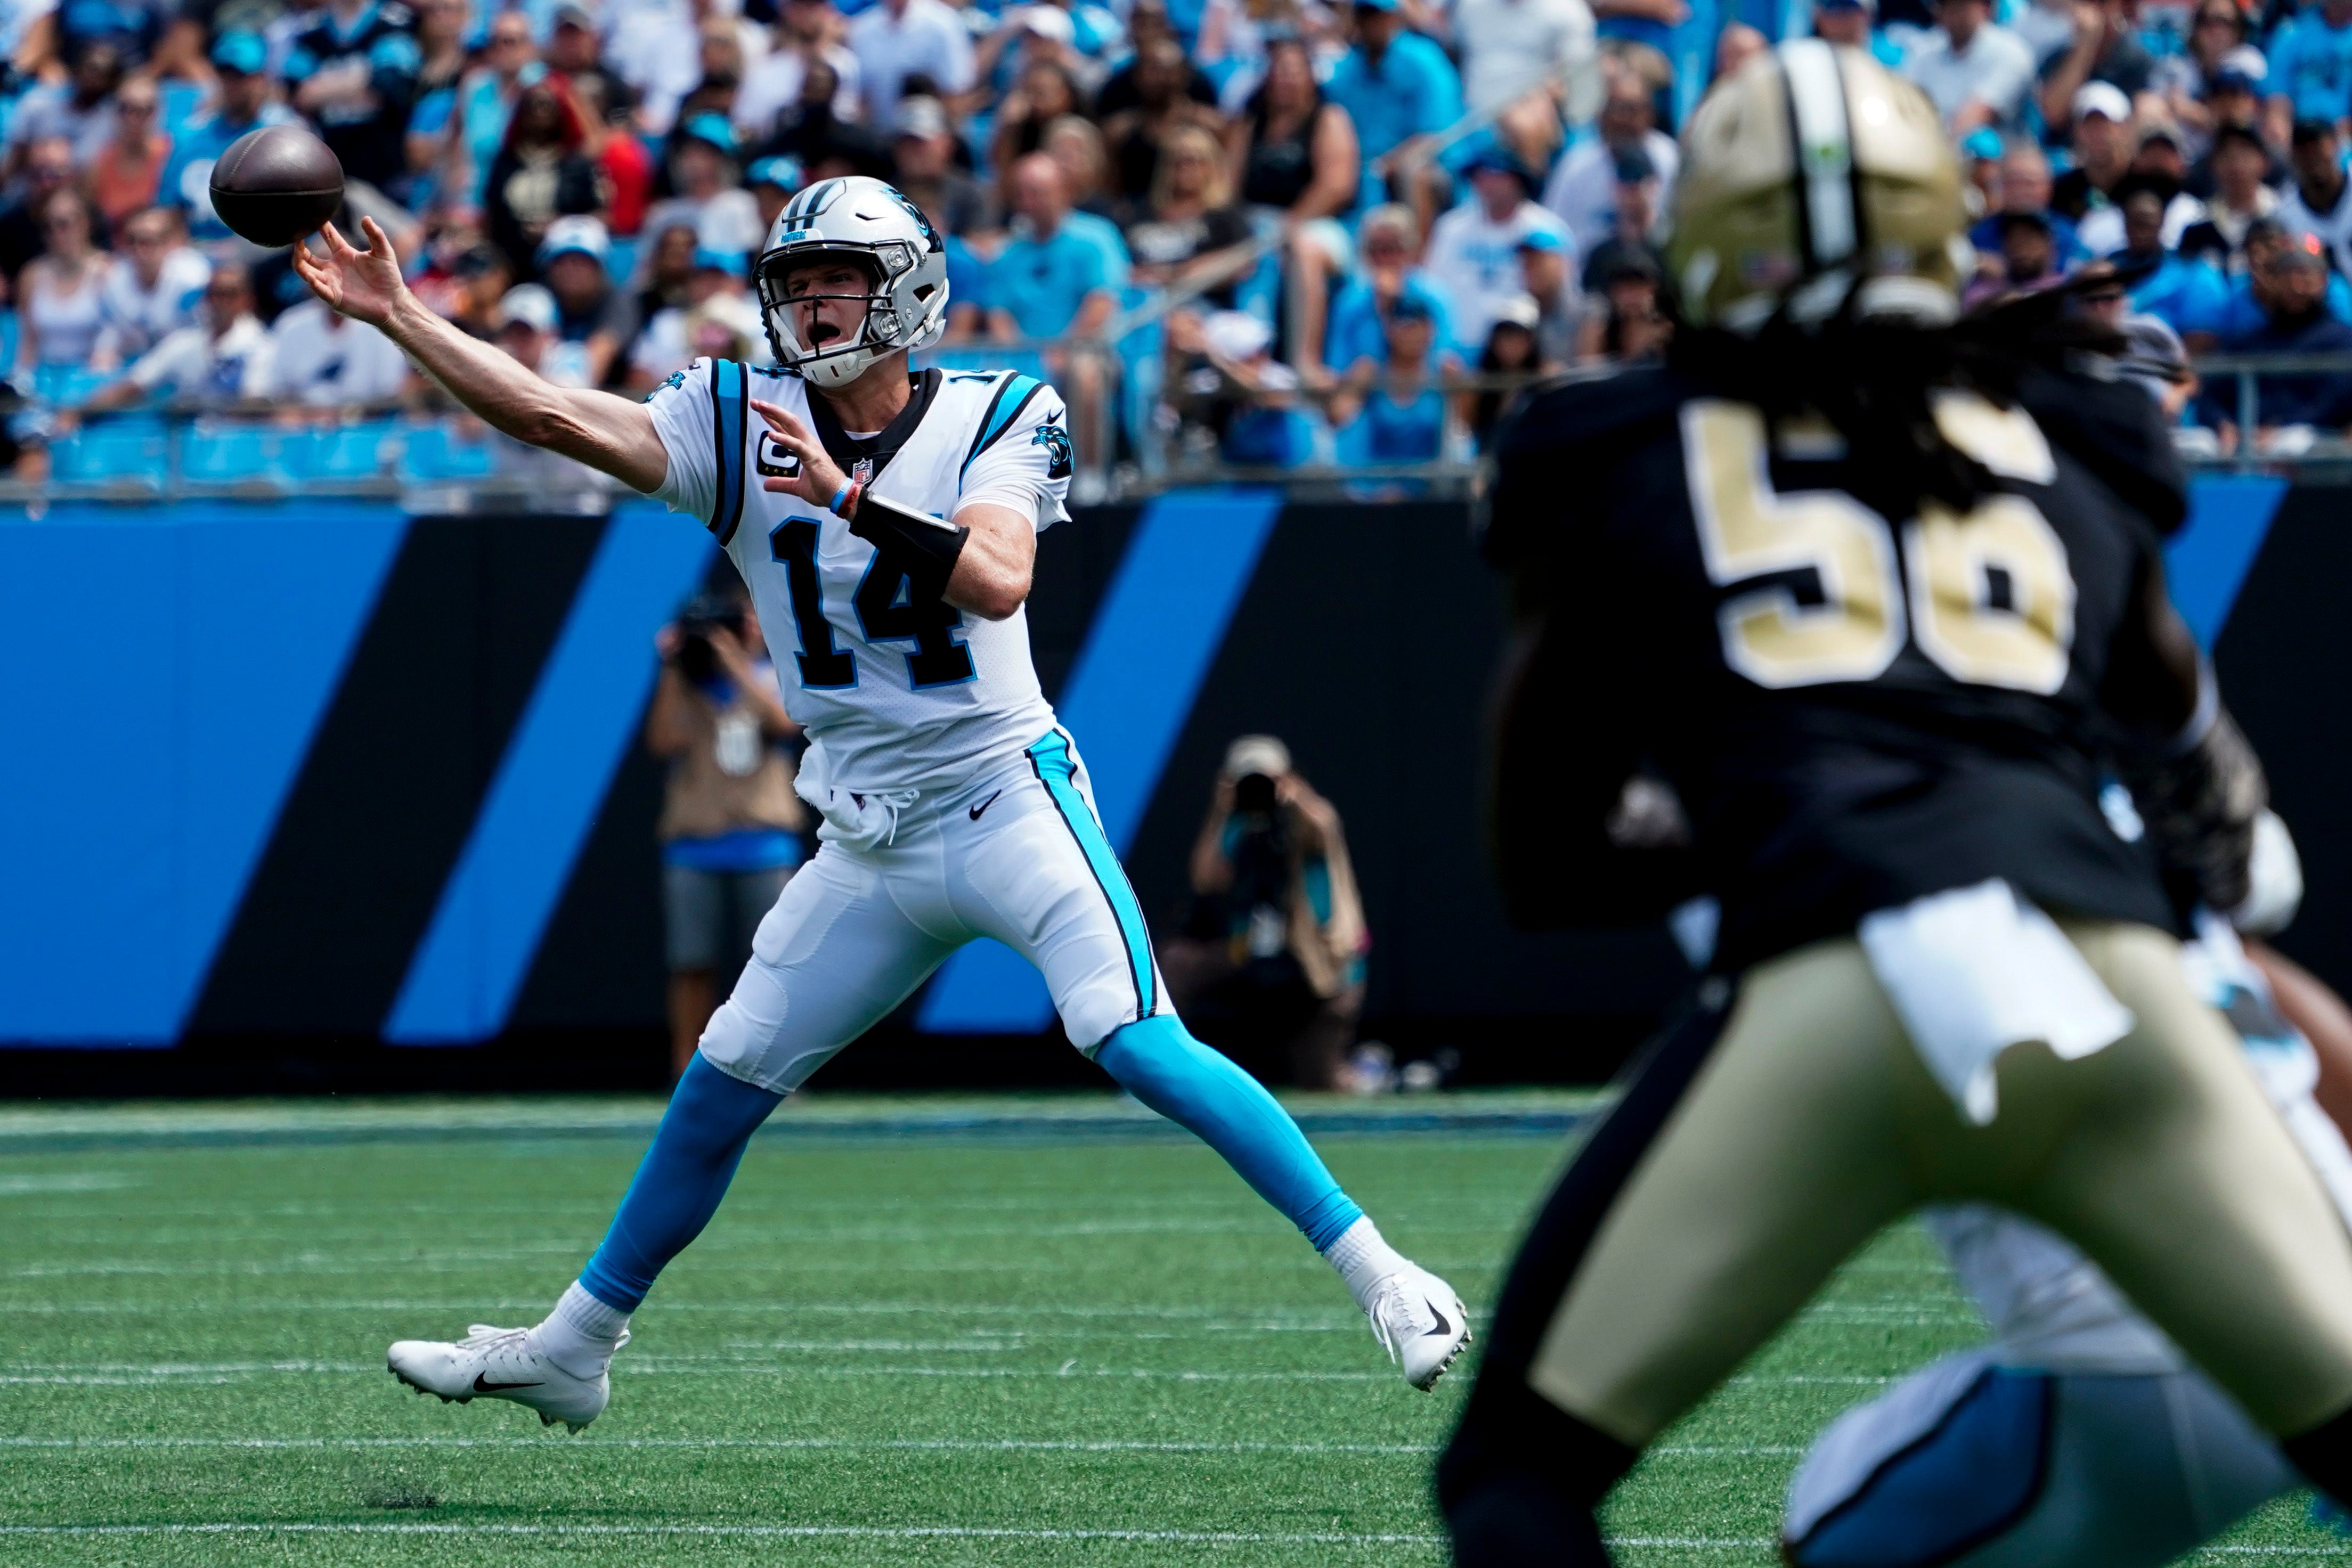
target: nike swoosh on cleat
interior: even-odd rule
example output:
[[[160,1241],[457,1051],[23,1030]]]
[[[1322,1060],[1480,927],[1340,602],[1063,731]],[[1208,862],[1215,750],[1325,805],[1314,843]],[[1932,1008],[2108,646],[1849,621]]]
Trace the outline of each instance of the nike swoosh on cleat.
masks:
[[[1435,1321],[1437,1327],[1426,1332],[1423,1337],[1449,1334],[1453,1332],[1452,1327],[1448,1321],[1433,1303],[1423,1298]]]
[[[478,1373],[473,1383],[473,1390],[478,1393],[488,1393],[541,1386],[540,1382],[495,1384],[486,1381],[486,1375]]]
[[[984,811],[1000,797],[1003,791],[1000,789],[981,803],[970,809],[969,819],[976,822]]]

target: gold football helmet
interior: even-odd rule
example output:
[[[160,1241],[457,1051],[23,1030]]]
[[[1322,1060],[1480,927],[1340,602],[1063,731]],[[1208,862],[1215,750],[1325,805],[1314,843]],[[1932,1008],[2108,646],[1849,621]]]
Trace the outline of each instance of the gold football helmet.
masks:
[[[1957,158],[1937,112],[1924,94],[1864,52],[1810,38],[1785,42],[1715,85],[1692,115],[1684,135],[1669,256],[1688,320],[1752,332],[1785,303],[1791,319],[1811,323],[1835,314],[1853,291],[1856,314],[1944,322],[1956,315],[1958,279],[1965,274],[1965,220]]]

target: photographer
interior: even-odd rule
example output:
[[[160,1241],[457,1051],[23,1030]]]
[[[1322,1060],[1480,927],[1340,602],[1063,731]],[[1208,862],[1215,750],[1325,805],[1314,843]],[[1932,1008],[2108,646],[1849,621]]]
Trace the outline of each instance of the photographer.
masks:
[[[1172,995],[1197,1033],[1230,1053],[1251,1058],[1286,1057],[1294,1083],[1311,1090],[1340,1088],[1362,1003],[1364,958],[1369,938],[1339,815],[1292,768],[1287,748],[1272,736],[1244,736],[1231,744],[1190,863],[1193,908],[1184,934],[1162,947],[1162,967]]]
[[[758,620],[748,602],[737,595],[702,595],[656,636],[662,666],[644,731],[646,749],[670,765],[657,834],[662,847],[673,1074],[683,1071],[719,998],[750,949],[752,935],[803,858],[803,807],[793,790],[794,767],[781,745],[800,734],[781,703]]]

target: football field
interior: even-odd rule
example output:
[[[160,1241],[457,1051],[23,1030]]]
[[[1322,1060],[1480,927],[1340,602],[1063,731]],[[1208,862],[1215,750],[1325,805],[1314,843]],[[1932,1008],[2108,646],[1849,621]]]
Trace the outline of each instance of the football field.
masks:
[[[1430,1459],[1467,1384],[1462,1369],[1425,1397],[1393,1375],[1333,1275],[1209,1153],[1100,1096],[898,1100],[814,1095],[753,1145],[718,1221],[665,1277],[616,1364],[610,1410],[577,1437],[512,1405],[420,1399],[383,1372],[386,1342],[535,1322],[595,1243],[659,1109],[653,1101],[303,1104],[0,1111],[0,1562],[10,1564],[1074,1564],[1431,1565],[1444,1559],[1427,1491]],[[1628,1564],[1769,1564],[1782,1488],[1810,1432],[1890,1376],[1982,1333],[1924,1236],[1906,1227],[1853,1260],[1799,1322],[1662,1444],[1616,1496],[1608,1522]],[[1298,1101],[1336,1172],[1402,1249],[1447,1275],[1479,1312],[1580,1102],[1552,1094],[1394,1102],[1391,1123],[1353,1103]],[[2203,1561],[2318,1560],[2346,1555],[2347,1542],[2309,1526],[2302,1498],[2276,1503]]]

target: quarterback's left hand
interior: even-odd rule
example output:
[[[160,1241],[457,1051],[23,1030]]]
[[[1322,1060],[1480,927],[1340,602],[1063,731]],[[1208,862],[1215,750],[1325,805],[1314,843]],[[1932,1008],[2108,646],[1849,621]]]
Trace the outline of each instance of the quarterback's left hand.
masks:
[[[846,475],[831,459],[815,435],[796,417],[778,405],[753,398],[750,403],[769,426],[779,443],[799,460],[799,474],[791,477],[765,477],[761,484],[767,491],[791,495],[824,509],[846,483]]]

